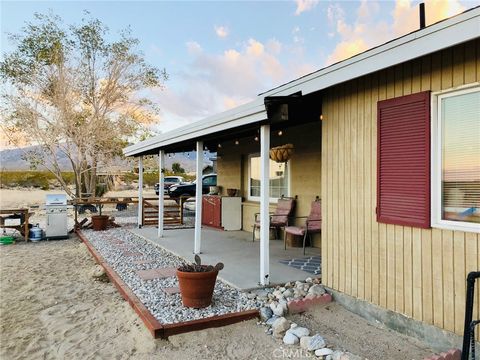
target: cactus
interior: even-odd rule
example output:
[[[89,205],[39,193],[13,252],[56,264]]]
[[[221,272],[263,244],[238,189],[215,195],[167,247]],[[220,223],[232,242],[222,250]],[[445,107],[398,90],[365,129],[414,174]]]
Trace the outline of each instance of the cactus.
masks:
[[[210,272],[215,270],[218,271],[222,270],[224,268],[224,264],[220,262],[215,265],[216,266],[208,265],[202,265],[201,263],[201,259],[199,255],[195,255],[195,259],[194,257],[195,262],[193,263],[184,263],[178,267],[178,270],[184,272]]]

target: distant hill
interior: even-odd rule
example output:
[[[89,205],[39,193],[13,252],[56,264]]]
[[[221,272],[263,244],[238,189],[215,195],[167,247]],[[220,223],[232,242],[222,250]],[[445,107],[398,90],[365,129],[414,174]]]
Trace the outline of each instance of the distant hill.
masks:
[[[22,149],[9,149],[0,151],[0,170],[8,170],[12,171],[29,170],[29,163],[23,160],[22,157],[25,151],[35,150],[36,147],[27,147]],[[195,171],[195,152],[172,154],[170,156],[166,156],[165,159],[167,169],[171,169],[172,163],[179,162],[186,172],[190,172]],[[114,166],[118,169],[127,170],[133,170],[133,164],[125,160],[121,160],[119,159]],[[59,154],[59,163],[62,170],[70,171],[71,167],[67,158],[64,154]],[[209,159],[214,155],[208,152],[204,156],[205,165],[213,163]]]

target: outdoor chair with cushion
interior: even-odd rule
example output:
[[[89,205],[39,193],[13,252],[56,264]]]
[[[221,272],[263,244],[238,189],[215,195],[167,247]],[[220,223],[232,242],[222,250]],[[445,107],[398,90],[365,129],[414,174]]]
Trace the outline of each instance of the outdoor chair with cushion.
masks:
[[[289,219],[294,211],[296,198],[282,197],[278,201],[276,209],[274,213],[270,213],[270,228],[275,229],[275,238],[278,239],[279,237],[279,232],[281,228],[285,228],[289,224]],[[260,213],[256,213],[253,228],[252,241],[255,241],[255,230],[260,228],[260,221],[259,217]]]
[[[286,250],[286,246],[287,234],[294,236],[303,236],[303,252],[305,256],[305,248],[307,235],[309,237],[310,243],[312,243],[312,239],[311,235],[315,233],[320,233],[321,231],[322,220],[321,213],[321,201],[317,196],[317,199],[311,203],[311,207],[310,214],[307,216],[295,217],[294,219],[306,218],[304,226],[285,226],[284,246]]]

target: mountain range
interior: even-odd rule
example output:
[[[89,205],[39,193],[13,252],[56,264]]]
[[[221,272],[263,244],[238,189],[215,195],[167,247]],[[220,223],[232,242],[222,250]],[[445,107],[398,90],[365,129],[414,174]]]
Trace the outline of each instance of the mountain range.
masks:
[[[0,153],[0,171],[7,171],[5,170],[13,171],[30,170],[30,164],[26,161],[22,159],[23,154],[27,151],[35,150],[35,145],[30,147],[1,150]],[[171,169],[172,164],[176,162],[180,163],[181,167],[183,167],[187,173],[195,171],[196,156],[195,152],[187,152],[185,153],[179,153],[167,155],[165,159],[167,169]],[[133,163],[124,159],[118,159],[115,164],[115,168],[123,170],[133,170]],[[59,152],[58,157],[59,163],[62,170],[70,171],[71,167],[68,159],[65,154]],[[216,155],[209,152],[204,153],[204,164],[208,165],[212,164],[211,158]]]

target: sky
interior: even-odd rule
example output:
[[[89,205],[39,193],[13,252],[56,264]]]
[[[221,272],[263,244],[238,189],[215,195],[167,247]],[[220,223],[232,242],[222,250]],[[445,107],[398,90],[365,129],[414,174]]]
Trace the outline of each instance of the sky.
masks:
[[[153,131],[164,132],[234,107],[252,100],[257,94],[407,33],[418,28],[418,1],[401,0],[383,1],[341,1],[291,0],[287,1],[36,1],[0,1],[1,39],[0,47],[3,54],[13,49],[7,38],[7,33],[18,33],[26,21],[32,20],[35,12],[45,13],[49,11],[61,16],[67,24],[79,23],[85,9],[106,24],[114,35],[128,25],[140,42],[140,48],[149,63],[167,71],[169,78],[163,90],[154,91],[151,95],[162,111]],[[426,0],[427,25],[479,5],[480,0],[464,1],[458,0],[442,1]],[[0,140],[0,149],[6,145]]]

